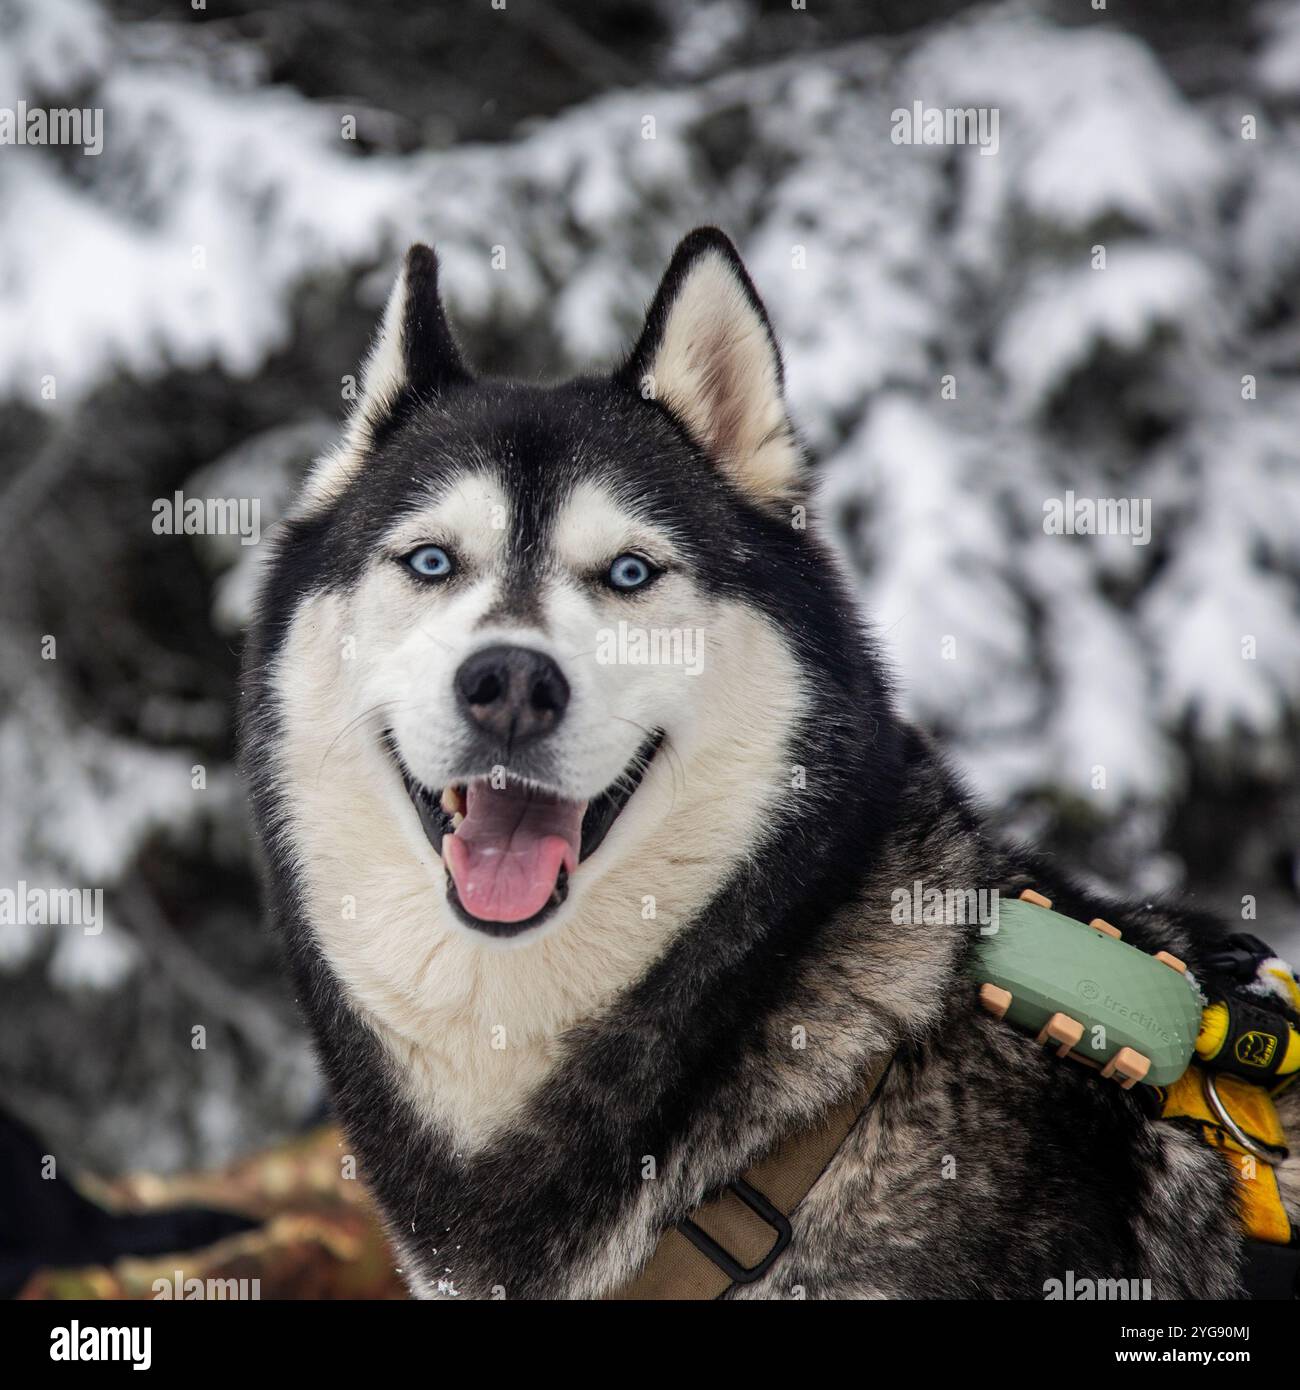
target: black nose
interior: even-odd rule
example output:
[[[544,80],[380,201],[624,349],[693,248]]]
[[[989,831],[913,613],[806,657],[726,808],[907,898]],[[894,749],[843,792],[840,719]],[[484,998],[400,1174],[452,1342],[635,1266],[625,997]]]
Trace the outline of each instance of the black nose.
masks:
[[[515,747],[545,735],[559,723],[570,698],[569,685],[556,663],[542,652],[514,646],[495,646],[484,649],[466,659],[456,674],[455,684],[467,718],[502,745]]]

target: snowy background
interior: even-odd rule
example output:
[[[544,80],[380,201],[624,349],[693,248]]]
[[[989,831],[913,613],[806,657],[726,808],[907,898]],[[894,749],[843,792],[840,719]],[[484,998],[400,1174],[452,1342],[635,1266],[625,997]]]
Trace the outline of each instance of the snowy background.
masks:
[[[786,346],[792,405],[820,460],[825,501],[915,716],[947,740],[1006,827],[1040,837],[1100,883],[1144,894],[1175,886],[1232,917],[1300,953],[1297,841],[1300,784],[1300,5],[1263,3],[1005,4],[628,0],[602,5],[550,2],[211,4],[0,0],[0,105],[102,107],[104,151],[0,146],[0,884],[103,888],[106,929],[0,925],[0,1094],[5,1105],[91,1166],[172,1168],[224,1159],[295,1127],[319,1100],[312,1064],[257,913],[242,801],[231,767],[233,682],[256,551],[228,538],[154,535],[156,497],[259,497],[266,529],[306,463],[336,432],[347,389],[403,248],[417,237],[437,244],[453,320],[481,369],[534,375],[587,367],[625,348],[674,241],[697,222],[720,222],[738,241]],[[997,109],[999,149],[894,144],[890,113],[915,103]],[[1150,501],[1151,539],[1045,533],[1044,504],[1065,495]]]

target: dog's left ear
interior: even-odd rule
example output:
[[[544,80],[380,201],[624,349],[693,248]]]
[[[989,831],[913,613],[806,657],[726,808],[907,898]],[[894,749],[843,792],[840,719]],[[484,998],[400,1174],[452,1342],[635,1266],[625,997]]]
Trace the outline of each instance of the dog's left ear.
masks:
[[[677,247],[649,310],[641,338],[616,378],[646,397],[659,400],[737,488],[759,504],[780,505],[800,496],[803,480],[803,459],[786,410],[780,354],[767,314],[732,242],[718,228],[704,227],[691,232]]]

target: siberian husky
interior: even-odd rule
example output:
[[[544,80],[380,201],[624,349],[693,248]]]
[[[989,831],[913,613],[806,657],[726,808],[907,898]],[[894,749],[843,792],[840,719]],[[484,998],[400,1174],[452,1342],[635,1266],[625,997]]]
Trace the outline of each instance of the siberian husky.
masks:
[[[731,1289],[730,1297],[1040,1297],[1068,1279],[1147,1280],[1155,1297],[1236,1295],[1242,1249],[1227,1164],[1190,1130],[1155,1121],[1136,1095],[1060,1061],[979,1009],[961,968],[978,928],[948,918],[898,921],[899,892],[1002,892],[1049,886],[1062,912],[1108,918],[1146,950],[1167,947],[1196,967],[1214,927],[1180,909],[1098,902],[1030,853],[1003,846],[929,740],[902,720],[848,585],[809,512],[809,466],[784,404],[782,363],[767,314],[729,239],[706,227],[677,247],[632,353],[615,371],[544,387],[476,377],[461,356],[440,302],[434,252],[413,246],[387,305],[342,442],[315,466],[273,548],[244,662],[243,759],[267,866],[267,894],[342,1122],[397,1245],[412,1293],[422,1297],[597,1298],[625,1288],[672,1226],[792,1131],[815,1122],[889,1052],[896,1055],[875,1099],[794,1215],[791,1245],[762,1277]]]

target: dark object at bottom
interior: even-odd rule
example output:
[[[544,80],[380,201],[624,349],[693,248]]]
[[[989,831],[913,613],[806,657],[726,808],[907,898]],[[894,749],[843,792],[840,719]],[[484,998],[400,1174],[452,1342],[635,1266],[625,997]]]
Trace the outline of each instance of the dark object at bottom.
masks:
[[[1300,1247],[1293,1245],[1281,1245],[1248,1239],[1244,1244],[1243,1282],[1250,1298],[1257,1300],[1291,1300],[1300,1298]]]
[[[32,1274],[41,1268],[109,1265],[122,1256],[147,1256],[199,1248],[255,1227],[257,1223],[235,1213],[197,1208],[178,1208],[158,1212],[118,1214],[103,1210],[80,1193],[66,1177],[42,1178],[42,1169],[48,1150],[33,1132],[9,1114],[0,1109],[0,1297],[14,1298]]]

